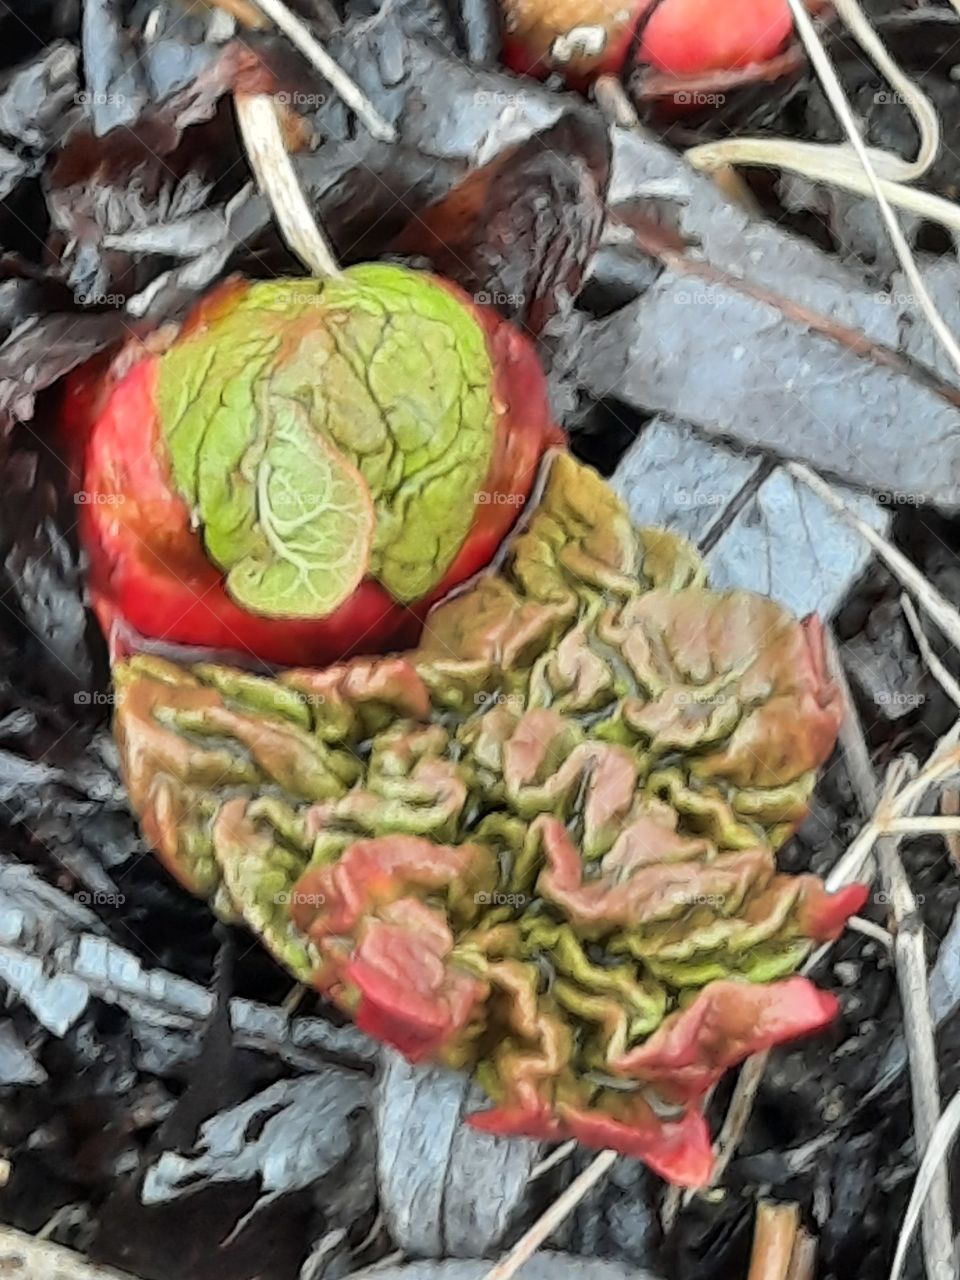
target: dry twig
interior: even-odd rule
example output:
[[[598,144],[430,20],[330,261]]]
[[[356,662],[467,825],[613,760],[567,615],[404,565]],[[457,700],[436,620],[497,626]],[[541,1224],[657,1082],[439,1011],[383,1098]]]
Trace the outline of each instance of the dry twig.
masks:
[[[570,1157],[578,1147],[578,1142],[572,1138],[557,1148],[533,1167],[529,1175],[530,1183],[541,1177],[547,1172]]]
[[[856,916],[849,919],[847,923],[848,928],[880,943],[888,950],[892,949],[894,940],[892,935],[883,927],[861,917]]]
[[[486,1274],[483,1280],[509,1280],[533,1255],[574,1210],[591,1188],[603,1178],[618,1158],[617,1151],[607,1150],[600,1153],[592,1162],[565,1190],[521,1238],[509,1253]]]
[[[870,148],[865,150],[884,196],[890,203],[956,230],[960,229],[960,211],[954,203],[903,184],[914,182],[927,172],[940,149],[940,128],[936,108],[915,82],[905,75],[887,50],[856,0],[834,0],[834,8],[913,116],[921,139],[916,159],[908,162],[895,154]],[[727,165],[760,165],[783,169],[816,181],[867,196],[877,194],[851,136],[851,143],[837,144],[808,143],[778,138],[732,138],[693,147],[685,155],[696,168],[711,171]],[[808,29],[820,43],[811,22]]]
[[[816,473],[802,464],[793,462],[787,464],[788,471],[814,492],[831,507],[866,540],[895,575],[911,592],[923,609],[950,640],[960,649],[960,614],[902,552],[853,512],[836,491]]]
[[[396,130],[377,110],[356,84],[337,64],[303,22],[280,0],[255,0],[256,7],[272,21],[329,83],[341,99],[352,109],[374,137],[389,142],[396,141]]]
[[[738,1147],[750,1118],[755,1098],[763,1077],[769,1057],[769,1051],[764,1050],[749,1057],[739,1072],[735,1088],[715,1145],[716,1157],[711,1183],[715,1184],[721,1179]]]
[[[799,1232],[799,1210],[797,1204],[779,1204],[769,1201],[761,1201],[757,1210],[753,1246],[748,1280],[787,1280]]]
[[[910,598],[904,592],[900,599],[901,605],[926,665],[941,687],[957,708],[960,709],[960,685],[933,650]]]
[[[787,1274],[786,1280],[814,1280],[816,1270],[817,1250],[817,1239],[802,1228],[798,1232],[790,1265]]]
[[[878,841],[876,857],[882,889],[890,904],[890,912],[896,923],[893,954],[908,1053],[917,1151],[926,1150],[940,1114],[939,1074],[930,1004],[924,942],[924,926],[899,855],[896,827],[910,831],[911,818],[904,817],[887,823],[888,835]],[[853,784],[864,813],[876,812],[882,801],[857,712],[832,637],[828,642],[828,660],[843,697],[845,712],[840,736]],[[949,1188],[945,1169],[931,1187],[931,1196],[923,1219],[924,1251],[928,1280],[951,1280],[953,1251]],[[891,769],[885,794],[891,794],[905,770],[901,763]]]
[[[869,181],[870,189],[876,201],[899,262],[914,291],[916,300],[934,332],[956,368],[960,373],[960,345],[934,303],[877,172],[874,162],[862,138],[851,106],[835,70],[802,0],[787,0],[794,18],[795,25],[826,95],[844,130]]]
[[[280,230],[288,246],[316,276],[337,276],[339,269],[330,247],[307,203],[285,145],[275,102],[270,96],[236,93],[235,108],[246,152],[260,188],[269,199]]]
[[[598,106],[607,120],[621,128],[636,129],[640,124],[640,119],[635,107],[627,95],[619,78],[613,75],[601,75],[594,84],[594,95]]]
[[[940,1117],[932,1135],[918,1173],[913,1192],[906,1212],[890,1274],[890,1280],[900,1280],[908,1249],[925,1204],[926,1198],[952,1146],[960,1126],[960,1091],[957,1091]]]
[[[901,1000],[908,1053],[917,1155],[928,1149],[941,1112],[938,1065],[930,1004],[922,922],[900,858],[895,837],[888,837],[878,841],[877,854],[882,886],[891,903],[891,911],[896,921],[894,952],[896,977]],[[928,1280],[954,1280],[953,1247],[949,1185],[946,1169],[941,1165],[932,1180],[923,1213],[924,1256]]]

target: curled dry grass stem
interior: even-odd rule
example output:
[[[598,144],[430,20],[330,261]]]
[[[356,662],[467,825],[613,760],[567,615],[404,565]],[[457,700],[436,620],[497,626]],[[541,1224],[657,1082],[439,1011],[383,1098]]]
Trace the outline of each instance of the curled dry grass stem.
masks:
[[[883,927],[861,917],[852,917],[848,922],[848,928],[880,943],[888,950],[892,949],[894,942],[893,936]]]
[[[849,101],[827,52],[802,0],[788,0],[795,24],[826,95],[849,140],[867,178],[899,262],[914,292],[917,303],[956,369],[960,374],[960,346],[938,310],[922,277],[907,240],[888,199],[869,152],[862,138]]]
[[[869,153],[878,176],[891,183],[912,183],[924,176],[935,160],[940,148],[941,132],[937,111],[931,100],[913,80],[902,71],[867,18],[858,0],[834,0],[832,6],[912,116],[920,137],[917,157],[912,162],[890,152],[870,148]],[[786,139],[730,139],[730,150],[737,144],[767,143],[790,147],[790,151],[807,166],[822,160],[835,176],[862,177],[862,169],[856,153],[849,144],[795,144]],[[698,167],[712,167],[713,157],[728,143],[710,143],[698,147],[687,153]],[[698,157],[703,157],[706,163],[697,164]],[[799,170],[809,177],[816,175]],[[793,168],[789,164],[778,167]]]
[[[923,177],[934,163],[940,150],[941,134],[939,116],[933,103],[916,82],[906,75],[889,52],[865,14],[858,0],[832,0],[833,7],[862,48],[913,116],[920,138],[917,156],[914,161],[905,161],[899,156],[884,152],[876,153],[887,171],[884,175],[894,181],[906,183],[915,181]]]
[[[874,195],[874,187],[861,168],[855,167],[846,152],[830,149],[824,145],[773,138],[733,138],[699,145],[684,154],[696,169],[711,173],[728,165],[753,166],[785,170],[826,186],[831,186],[862,196]],[[960,233],[960,207],[942,197],[885,178],[881,172],[877,177],[879,188],[888,203],[919,218],[940,224],[955,233]]]
[[[929,169],[940,151],[940,125],[935,106],[918,85],[901,70],[864,14],[858,0],[834,0],[834,9],[914,118],[920,138],[916,159],[908,161],[892,153],[871,148],[866,151],[883,191],[890,203],[960,231],[960,210],[950,202],[928,193],[916,191],[906,185],[920,179]],[[750,164],[784,169],[822,183],[868,196],[874,192],[855,145],[848,144],[815,144],[775,138],[735,138],[694,147],[685,154],[694,167],[710,171],[728,164]],[[950,0],[958,8],[960,0]]]

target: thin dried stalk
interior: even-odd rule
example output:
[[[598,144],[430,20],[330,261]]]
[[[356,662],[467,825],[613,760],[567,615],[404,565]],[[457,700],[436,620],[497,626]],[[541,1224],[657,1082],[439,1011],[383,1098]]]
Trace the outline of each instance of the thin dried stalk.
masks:
[[[389,142],[396,141],[396,130],[377,110],[356,84],[338,65],[302,21],[280,0],[255,0],[256,7],[274,23],[328,82],[341,99],[352,109],[374,137]]]
[[[236,93],[234,102],[244,146],[259,187],[270,201],[279,229],[289,247],[314,274],[321,277],[338,276],[339,269],[330,246],[309,208],[285,145],[276,104],[270,96]]]
[[[829,629],[824,637],[829,674],[841,695],[844,712],[839,734],[845,762],[865,815],[874,811],[880,802],[880,792],[849,684],[833,632]]]
[[[797,1235],[794,1250],[786,1280],[814,1280],[816,1271],[817,1251],[817,1239],[802,1228]]]
[[[854,169],[848,157],[820,145],[773,138],[733,138],[694,146],[684,156],[697,169],[710,173],[729,165],[771,168],[791,172],[815,182],[866,197],[874,194],[873,185],[861,169]],[[891,181],[881,176],[877,180],[883,196],[890,205],[923,219],[940,224],[953,232],[960,232],[960,208],[943,197]]]
[[[876,841],[884,834],[883,825],[890,818],[889,809],[901,803],[902,792],[897,792],[896,788],[910,779],[914,778],[916,762],[910,757],[903,757],[897,762],[900,767],[900,773],[894,787],[884,796],[873,815],[867,822],[825,879],[826,888],[832,892],[858,879],[872,878],[874,872],[872,853]],[[954,766],[960,769],[960,754]],[[824,949],[816,954],[817,960]],[[903,801],[906,812],[907,802]]]
[[[609,1170],[619,1157],[616,1151],[608,1150],[600,1153],[587,1168],[576,1178],[522,1237],[508,1254],[487,1273],[483,1280],[510,1280],[518,1271],[575,1209],[587,1193]]]
[[[739,205],[754,217],[759,218],[765,216],[762,207],[754,195],[749,185],[734,165],[730,164],[716,167],[709,173],[714,183],[722,193],[731,203]]]
[[[914,607],[908,596],[904,593],[901,597],[901,604],[926,665],[949,698],[960,708],[960,685],[934,652]],[[960,790],[944,787],[941,794],[941,812],[947,817],[960,815]],[[958,722],[938,744],[933,754],[933,758],[947,750],[960,739],[960,722]],[[960,867],[960,839],[948,831],[943,833],[945,842],[955,863]]]
[[[549,1155],[535,1165],[529,1175],[529,1181],[533,1181],[541,1177],[552,1168],[568,1159],[578,1147],[578,1143],[575,1139],[571,1139],[557,1148]]]
[[[868,149],[869,157],[889,202],[956,228],[960,223],[960,212],[954,204],[901,185],[915,181],[927,172],[940,150],[940,123],[935,106],[914,81],[904,74],[873,28],[857,0],[834,0],[833,7],[914,118],[921,139],[916,159],[909,162],[890,152]],[[727,164],[757,164],[793,171],[807,178],[869,196],[873,190],[855,148],[848,144],[832,145],[798,143],[785,139],[738,138],[698,146],[687,152],[687,158],[698,168],[709,171]]]
[[[602,75],[594,83],[594,95],[598,106],[607,120],[621,128],[635,129],[639,127],[640,119],[635,107],[628,97],[619,78],[612,75]]]
[[[960,831],[960,817],[938,816],[929,817],[909,817],[892,819],[882,825],[884,833],[890,835],[910,835],[955,833]]]
[[[872,159],[862,138],[850,104],[836,72],[802,0],[788,0],[795,24],[826,95],[846,134],[867,177],[899,262],[913,289],[920,308],[959,373],[960,369],[960,345],[936,307],[914,258],[909,244],[886,195]]]
[[[711,1185],[720,1181],[739,1145],[751,1116],[755,1099],[764,1075],[769,1057],[769,1051],[764,1050],[749,1057],[739,1072],[734,1092],[715,1145],[716,1156]]]
[[[953,1097],[939,1119],[927,1147],[906,1212],[890,1274],[890,1280],[900,1280],[908,1249],[925,1204],[927,1196],[952,1146],[960,1125],[960,1090]]]
[[[25,1280],[137,1280],[132,1275],[100,1266],[61,1246],[37,1239],[8,1227],[0,1226],[0,1275],[21,1278]]]
[[[908,1052],[914,1120],[918,1151],[925,1150],[940,1115],[939,1076],[929,995],[922,920],[900,858],[895,834],[879,840],[876,855],[882,890],[886,893],[896,925],[893,952]],[[854,787],[864,813],[877,810],[882,801],[862,729],[832,636],[828,641],[828,661],[843,698],[845,712],[840,735]],[[928,1280],[952,1280],[952,1233],[947,1175],[944,1171],[934,1184],[923,1222],[924,1251]],[[903,766],[898,764],[888,773],[886,794],[890,793],[903,774]],[[916,820],[905,816],[885,824],[889,832],[896,822],[909,825]]]
[[[892,949],[894,941],[893,936],[887,930],[876,924],[860,917],[851,917],[847,923],[847,927],[853,931],[870,938],[880,943],[887,949]]]
[[[877,856],[882,886],[892,905],[892,912],[897,924],[894,946],[895,969],[902,1007],[910,1073],[917,1153],[927,1151],[941,1113],[938,1064],[930,1005],[922,920],[899,855],[896,838],[888,837],[878,843]],[[955,1280],[949,1184],[946,1169],[941,1165],[932,1180],[923,1212],[924,1256],[928,1280]]]
[[[949,817],[956,816],[960,817],[960,792],[956,789],[946,789],[941,793],[940,804],[940,811],[942,815]],[[952,831],[943,832],[944,841],[947,847],[956,870],[960,870],[960,837]]]
[[[920,138],[917,156],[914,161],[905,161],[898,155],[887,153],[889,169],[887,176],[896,175],[895,180],[902,182],[916,181],[926,174],[935,161],[940,151],[941,135],[939,116],[935,105],[915,81],[906,74],[889,52],[865,13],[858,0],[832,0],[832,6],[841,19],[913,116]]]
[[[309,990],[304,984],[297,982],[290,990],[284,998],[280,1006],[284,1013],[288,1018],[292,1016],[302,1002]]]
[[[779,1204],[769,1201],[761,1201],[758,1206],[753,1246],[748,1280],[786,1280],[794,1253],[799,1227],[799,1210],[797,1204]]]
[[[960,709],[960,685],[933,650],[928,638],[922,627],[919,617],[910,599],[905,593],[900,596],[901,606],[906,616],[925,663],[941,687],[955,705]]]
[[[686,1191],[674,1185],[670,1185],[666,1189],[661,1206],[660,1215],[661,1228],[664,1235],[669,1235],[672,1231],[681,1207],[689,1203],[692,1198],[692,1191]]]
[[[950,640],[960,649],[960,614],[906,556],[853,512],[836,491],[816,473],[800,463],[787,463],[787,469],[805,485],[816,493],[862,536],[879,555],[904,586],[908,588],[923,609]]]

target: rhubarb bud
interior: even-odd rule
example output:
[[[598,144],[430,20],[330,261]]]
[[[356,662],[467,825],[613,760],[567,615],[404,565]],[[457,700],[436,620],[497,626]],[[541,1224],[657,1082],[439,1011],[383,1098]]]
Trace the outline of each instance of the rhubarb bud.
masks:
[[[119,620],[144,636],[237,652],[247,659],[285,663],[331,661],[349,652],[411,637],[430,602],[488,562],[532,487],[539,456],[562,436],[550,423],[543,376],[531,345],[490,310],[472,305],[452,284],[398,267],[367,264],[332,280],[291,280],[227,285],[204,301],[171,346],[107,376],[98,391],[84,450],[81,532],[90,556],[94,606],[108,635]]]

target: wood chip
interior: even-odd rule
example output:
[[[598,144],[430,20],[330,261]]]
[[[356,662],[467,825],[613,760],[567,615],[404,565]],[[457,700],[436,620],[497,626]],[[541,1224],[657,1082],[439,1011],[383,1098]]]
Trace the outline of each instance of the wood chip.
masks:
[[[7,1227],[0,1227],[0,1275],[6,1280],[137,1280],[133,1275],[97,1265],[75,1252],[49,1242],[40,1240]]]

